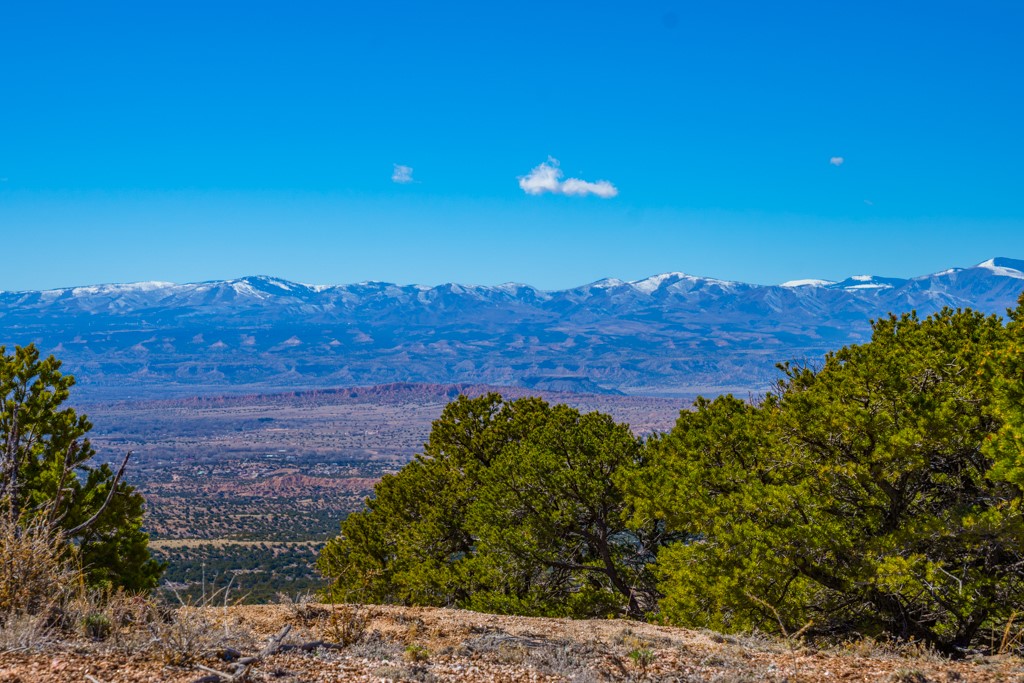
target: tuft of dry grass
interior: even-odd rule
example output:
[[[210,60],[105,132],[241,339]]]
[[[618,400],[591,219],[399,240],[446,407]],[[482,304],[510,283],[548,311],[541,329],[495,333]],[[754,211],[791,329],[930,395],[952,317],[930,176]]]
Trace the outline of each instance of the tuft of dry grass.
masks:
[[[37,614],[45,612],[67,596],[80,577],[80,573],[70,560],[66,540],[60,531],[52,529],[41,519],[18,519],[6,514],[0,514],[0,619],[11,614]]]
[[[318,637],[346,648],[360,643],[367,637],[369,625],[374,615],[373,609],[366,605],[333,602],[325,606],[314,603],[312,595],[306,594],[293,597],[279,592],[278,597],[280,603],[288,608],[296,622],[308,629]]]
[[[41,649],[52,642],[52,629],[47,622],[46,615],[40,614],[33,615],[22,613],[14,613],[6,616],[0,628],[0,653],[7,653],[23,651],[36,651]]]
[[[86,587],[83,573],[64,534],[41,518],[16,518],[0,513],[0,652],[39,650],[60,640],[80,640],[125,652],[138,652],[153,644],[144,626],[153,621],[156,607],[150,599],[117,590],[91,590]]]
[[[147,626],[157,617],[158,610],[154,602],[148,596],[131,594],[120,589],[92,590],[80,588],[66,600],[55,619],[55,623],[64,637],[86,641],[97,649],[129,654],[145,651],[154,643]]]
[[[66,540],[60,530],[54,530],[41,519],[21,519],[0,512],[0,652],[34,649],[46,644],[50,640],[53,621],[82,579],[81,571],[71,561]]]
[[[941,664],[949,660],[945,656],[932,647],[923,642],[911,639],[906,641],[900,640],[878,639],[865,636],[842,642],[827,649],[831,652],[859,658],[883,660],[914,660],[936,664]]]
[[[1019,651],[1022,647],[1022,642],[1024,642],[1024,628],[1014,622],[1020,614],[1014,610],[1008,619],[1003,630],[999,646],[994,652],[998,655],[1004,655]],[[1016,625],[1016,630],[1013,629]]]
[[[149,622],[149,629],[153,636],[153,642],[165,663],[176,666],[190,665],[200,660],[240,646],[252,646],[253,637],[237,620],[231,617],[230,608],[239,601],[232,602],[230,595],[232,583],[221,588],[213,590],[194,600],[186,599],[175,593],[179,605],[172,609],[157,609],[158,615]]]
[[[330,612],[325,629],[326,633],[334,642],[346,647],[353,645],[363,640],[367,632],[369,621],[369,617],[366,608],[354,605],[339,605],[335,603],[331,605]]]

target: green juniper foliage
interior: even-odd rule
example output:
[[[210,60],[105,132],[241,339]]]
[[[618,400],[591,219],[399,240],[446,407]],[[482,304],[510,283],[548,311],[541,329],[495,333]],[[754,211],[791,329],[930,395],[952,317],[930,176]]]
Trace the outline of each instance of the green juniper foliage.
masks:
[[[855,634],[913,639],[954,655],[979,646],[1024,608],[1024,296],[1008,323],[967,310],[946,310],[922,320],[913,313],[875,321],[871,341],[832,352],[819,370],[784,364],[777,388],[754,404],[731,397],[698,400],[670,432],[641,441],[608,417],[529,399],[507,402],[495,395],[457,399],[436,422],[423,454],[403,470],[381,481],[365,511],[350,516],[319,558],[319,568],[332,580],[331,597],[411,604],[453,605],[498,612],[582,616],[612,614],[646,616],[681,625],[846,637]]]
[[[119,587],[140,592],[155,587],[164,567],[149,556],[147,535],[141,529],[144,501],[134,488],[120,480],[109,466],[91,464],[94,452],[86,435],[92,427],[85,417],[64,406],[75,379],[60,373],[60,362],[52,357],[40,360],[36,347],[17,347],[12,355],[0,348],[0,514],[22,519],[44,517],[47,522],[69,534],[76,561],[82,566],[87,582],[96,587]]]
[[[974,644],[981,630],[1002,624],[1024,605],[1024,539],[1019,488],[993,476],[992,439],[1002,425],[993,401],[992,377],[1005,369],[992,367],[993,358],[1006,358],[1006,330],[998,319],[971,312],[946,310],[922,321],[912,314],[876,321],[871,342],[830,353],[820,371],[786,365],[777,391],[755,407],[728,397],[698,403],[694,412],[684,412],[670,435],[651,441],[658,466],[636,476],[631,493],[637,510],[665,519],[672,528],[692,534],[691,540],[665,549],[657,559],[664,619],[734,631],[755,628],[793,633],[810,622],[813,633],[885,634],[918,640],[952,653]]]
[[[553,406],[534,398],[507,402],[495,393],[473,399],[461,397],[447,407],[435,423],[423,453],[397,474],[383,478],[364,511],[347,517],[340,536],[326,545],[317,565],[333,582],[330,593],[334,598],[431,605],[452,605],[508,613],[588,616],[627,613],[636,615],[653,606],[653,578],[648,569],[662,524],[650,524],[631,531],[626,524],[630,516],[614,474],[623,466],[642,467],[644,449],[626,427],[599,413],[584,415],[566,406]]]
[[[503,451],[482,474],[479,496],[470,510],[470,527],[478,538],[477,549],[501,573],[498,589],[473,597],[468,606],[486,611],[537,612],[551,611],[545,605],[560,605],[556,610],[571,614],[612,614],[622,612],[638,617],[653,606],[653,579],[647,565],[653,558],[663,525],[640,525],[631,531],[627,526],[629,513],[615,476],[623,466],[644,467],[642,443],[624,425],[616,424],[610,416],[597,413],[584,414],[561,404],[550,409],[546,423]]]
[[[1006,342],[997,350],[992,352],[989,367],[989,375],[994,391],[994,412],[1003,422],[997,434],[987,442],[986,452],[994,461],[992,477],[1013,483],[1024,489],[1024,294],[1018,308],[1009,312],[1010,321],[1006,329]]]

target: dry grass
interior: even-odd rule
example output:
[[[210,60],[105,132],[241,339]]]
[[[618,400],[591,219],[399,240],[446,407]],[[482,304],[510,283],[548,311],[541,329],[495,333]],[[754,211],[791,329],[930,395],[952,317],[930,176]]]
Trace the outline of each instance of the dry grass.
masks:
[[[1009,617],[1003,630],[998,648],[996,651],[998,655],[1004,655],[1012,653],[1019,653],[1024,645],[1024,626],[1015,622],[1019,615],[1018,611],[1014,611]]]
[[[147,629],[148,624],[155,618],[155,605],[150,599],[119,590],[113,591],[108,590],[92,591],[80,589],[65,601],[55,622],[59,635],[68,640],[84,640],[99,650],[127,653],[145,650],[152,644],[152,638]]]
[[[136,650],[113,653],[116,629],[103,641],[87,640],[82,633],[64,646],[0,655],[0,679],[12,672],[36,683],[82,680],[85,673],[107,682],[156,681],[191,683],[203,675],[199,665],[225,672],[238,667],[239,656],[252,655],[287,626],[279,651],[253,665],[252,680],[280,680],[284,683],[395,680],[448,682],[517,681],[593,683],[600,681],[652,681],[740,683],[758,681],[816,683],[826,680],[908,683],[959,681],[993,682],[1024,679],[1024,660],[1010,656],[981,658],[976,661],[949,661],[923,649],[862,640],[842,648],[824,650],[764,637],[730,636],[642,623],[607,620],[580,621],[488,615],[459,610],[347,605],[337,605],[335,624],[350,623],[335,642],[331,606],[299,598],[280,605],[236,606],[182,607],[162,613],[162,639],[136,645]],[[50,667],[57,658],[66,669],[50,674]],[[169,646],[185,657],[166,657]]]
[[[252,634],[240,625],[238,619],[232,616],[231,608],[237,604],[238,600],[232,601],[231,587],[230,583],[219,589],[213,590],[194,600],[177,597],[179,605],[175,608],[160,608],[152,603],[151,609],[155,616],[148,622],[148,627],[153,636],[153,644],[165,663],[175,666],[185,666],[239,647],[251,646],[253,642]]]
[[[237,647],[248,642],[248,632],[238,627],[229,610],[233,605],[230,585],[206,594],[198,601],[182,601],[174,608],[163,607],[151,598],[118,591],[87,590],[80,568],[74,562],[74,554],[62,534],[37,521],[12,519],[0,514],[0,653],[8,653],[88,647],[91,652],[124,655],[155,654],[165,663],[180,666],[189,665],[231,646]]]
[[[70,560],[66,540],[60,532],[52,530],[41,520],[20,520],[0,512],[0,619],[13,614],[39,614],[45,612],[67,597],[80,578],[80,573]]]
[[[348,647],[361,643],[369,635],[368,626],[373,615],[373,607],[364,605],[336,603],[325,605],[316,603],[313,596],[308,593],[292,597],[283,593],[278,593],[278,602],[288,609],[291,614],[293,623],[298,624],[316,638]]]
[[[46,615],[39,614],[33,615],[21,613],[7,615],[0,627],[0,653],[26,651],[37,651],[52,642],[52,628],[48,625]]]
[[[876,639],[868,637],[863,637],[844,642],[829,650],[838,654],[861,658],[897,660],[913,660],[935,664],[940,664],[948,660],[945,656],[923,642],[911,640],[907,641]]]
[[[50,640],[54,617],[69,600],[76,586],[81,586],[81,573],[69,556],[67,543],[62,534],[49,528],[42,520],[21,520],[0,512],[0,651],[14,651],[39,648]]]

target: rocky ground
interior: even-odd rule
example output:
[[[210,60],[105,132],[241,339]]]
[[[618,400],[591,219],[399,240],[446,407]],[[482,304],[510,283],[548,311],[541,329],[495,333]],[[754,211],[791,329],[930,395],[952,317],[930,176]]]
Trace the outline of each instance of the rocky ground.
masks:
[[[37,639],[33,646],[0,654],[0,683],[163,681],[189,683],[233,680],[264,681],[713,681],[736,683],[743,681],[900,681],[911,683],[958,681],[1024,681],[1024,659],[1011,656],[979,657],[954,663],[915,647],[893,648],[865,641],[824,649],[768,638],[723,636],[714,633],[617,620],[580,621],[499,616],[447,609],[288,604],[181,610],[158,623],[127,623],[102,634],[103,640]]]

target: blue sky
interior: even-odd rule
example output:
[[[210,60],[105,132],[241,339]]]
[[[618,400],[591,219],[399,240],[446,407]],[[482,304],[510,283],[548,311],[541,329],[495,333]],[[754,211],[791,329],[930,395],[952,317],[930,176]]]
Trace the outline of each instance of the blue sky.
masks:
[[[1024,258],[1024,40],[1024,3],[1014,2],[724,2],[544,3],[347,3],[175,2],[3,3],[0,7],[0,230],[9,253],[0,276],[0,290],[133,280],[194,281],[263,273],[316,284],[374,279],[408,283],[524,281],[545,288],[568,287],[608,276],[632,279],[671,270],[766,284],[801,277],[841,278],[857,272],[907,277],[1000,255]],[[556,158],[561,178],[530,184],[531,170]]]

